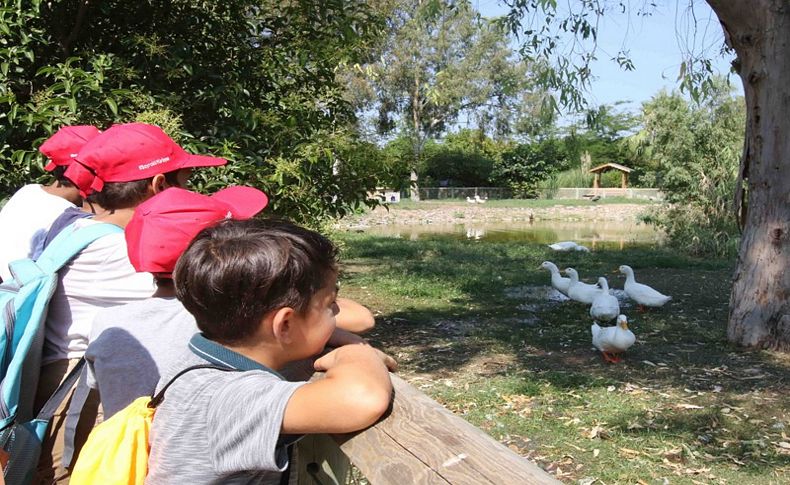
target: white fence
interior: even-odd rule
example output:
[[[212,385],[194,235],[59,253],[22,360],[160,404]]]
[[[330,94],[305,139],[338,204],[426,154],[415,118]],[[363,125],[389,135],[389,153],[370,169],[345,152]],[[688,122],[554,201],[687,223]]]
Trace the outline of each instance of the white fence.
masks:
[[[575,199],[590,198],[596,196],[601,198],[614,197],[619,197],[635,199],[663,200],[663,194],[659,189],[653,188],[600,188],[596,189],[590,188],[559,188],[553,193],[551,198],[558,199]]]
[[[500,187],[429,187],[427,188],[423,187],[419,189],[420,200],[452,199],[458,199],[473,198],[477,196],[481,198],[498,199],[507,199],[512,198],[512,193],[509,189]],[[408,198],[408,193],[402,197]]]
[[[655,200],[663,200],[663,195],[659,189],[651,188],[601,188],[597,189],[589,188],[558,188],[544,191],[541,197],[556,199],[583,199],[597,196],[601,198],[614,197]],[[473,198],[477,195],[482,198],[495,199],[512,199],[512,193],[509,189],[500,187],[421,187],[419,191],[420,200],[457,199]],[[401,194],[402,198],[408,199],[409,195],[407,191]]]

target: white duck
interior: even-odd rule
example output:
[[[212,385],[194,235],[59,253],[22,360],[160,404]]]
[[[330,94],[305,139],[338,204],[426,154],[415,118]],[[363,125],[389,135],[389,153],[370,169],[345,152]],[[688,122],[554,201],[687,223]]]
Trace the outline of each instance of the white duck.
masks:
[[[652,307],[660,307],[669,301],[672,297],[661,293],[647,285],[636,282],[632,268],[626,265],[621,265],[618,270],[627,276],[624,286],[624,290],[628,297],[634,301],[639,305],[641,311],[645,306]]]
[[[556,251],[578,251],[589,252],[589,248],[585,246],[577,244],[576,242],[570,241],[563,241],[555,243],[549,245],[550,248]]]
[[[601,351],[604,359],[609,362],[616,363],[622,360],[618,354],[623,353],[635,343],[636,338],[633,332],[628,328],[626,316],[622,314],[618,316],[616,325],[611,327],[601,327],[595,322],[591,327],[592,339],[592,343],[597,349]]]
[[[548,270],[551,274],[551,283],[554,288],[563,294],[567,296],[568,294],[568,288],[571,282],[569,278],[562,277],[559,268],[553,263],[549,261],[544,261],[540,266],[541,270],[542,269]]]
[[[578,272],[572,268],[566,268],[565,273],[570,277],[570,284],[568,290],[568,297],[576,301],[587,304],[591,304],[601,289],[596,285],[589,284],[579,281]]]
[[[470,203],[475,203],[477,202],[473,199],[467,196],[466,199],[467,202]]]
[[[616,297],[610,294],[607,280],[603,277],[599,277],[598,281],[598,285],[601,289],[595,297],[590,308],[590,316],[597,322],[607,322],[617,317],[620,313],[620,308],[619,303]]]

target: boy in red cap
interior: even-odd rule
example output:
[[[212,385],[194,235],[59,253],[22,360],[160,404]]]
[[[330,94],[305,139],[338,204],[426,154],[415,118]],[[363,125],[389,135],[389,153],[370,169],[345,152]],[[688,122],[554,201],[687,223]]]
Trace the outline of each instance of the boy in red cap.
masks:
[[[78,188],[72,180],[63,174],[73,161],[78,151],[90,140],[99,134],[99,130],[92,126],[67,126],[60,129],[40,146],[39,151],[48,157],[49,162],[44,169],[53,173],[55,181],[49,185],[29,184],[18,190],[0,210],[0,281],[9,281],[13,278],[8,267],[9,262],[19,259],[37,256],[39,247],[53,221],[66,209],[73,208],[82,202]]]
[[[105,420],[137,398],[152,393],[162,371],[173,362],[174,348],[185,345],[197,329],[192,317],[175,297],[175,289],[171,278],[177,259],[200,230],[226,219],[248,219],[262,210],[268,203],[267,196],[259,190],[248,187],[230,187],[208,196],[178,188],[167,189],[138,206],[125,230],[129,259],[137,272],[153,274],[157,289],[151,298],[104,310],[97,314],[90,337],[90,343],[85,354],[89,369],[88,384],[99,391]]]
[[[289,382],[278,372],[290,363],[318,355],[330,340],[336,327],[337,263],[335,246],[322,235],[287,222],[268,219],[252,219],[244,221],[227,220],[201,231],[178,260],[174,273],[177,297],[194,317],[200,332],[195,334],[179,355],[175,364],[164,372],[157,388],[165,394],[156,408],[149,438],[150,452],[145,484],[287,483],[291,445],[305,434],[353,432],[371,425],[388,409],[392,388],[387,367],[394,367],[393,360],[368,345],[344,345],[315,360],[314,369],[326,372],[325,378],[312,382]]]
[[[91,219],[79,219],[63,231],[75,231],[92,224],[113,224],[121,228],[126,226],[138,205],[168,187],[185,185],[193,167],[217,166],[227,163],[224,159],[188,154],[158,127],[140,122],[114,126],[92,139],[81,148],[65,175],[79,178],[81,187],[90,179],[91,196],[106,212]],[[121,231],[101,237],[89,245],[59,271],[59,285],[50,302],[47,316],[41,374],[37,391],[36,408],[40,408],[57,387],[62,379],[84,354],[95,315],[101,309],[151,297],[155,289],[151,275],[137,272],[128,260],[125,237]],[[39,480],[43,482],[68,481],[69,455],[63,460],[63,439],[66,403],[56,413],[48,432],[39,466]],[[94,392],[82,410],[77,428],[74,450],[76,454],[95,421],[98,399]]]

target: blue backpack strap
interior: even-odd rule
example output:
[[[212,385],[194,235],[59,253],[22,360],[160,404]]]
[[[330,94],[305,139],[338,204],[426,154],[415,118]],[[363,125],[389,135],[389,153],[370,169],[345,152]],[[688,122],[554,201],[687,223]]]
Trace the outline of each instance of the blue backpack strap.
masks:
[[[58,271],[66,264],[77,254],[94,241],[106,235],[123,232],[122,228],[113,224],[107,223],[97,223],[79,228],[74,228],[73,224],[65,229],[50,243],[37,260],[36,264],[44,273],[53,274]]]
[[[26,259],[17,260],[9,263],[9,268],[18,286],[22,286],[46,274],[54,274],[77,254],[94,241],[106,235],[123,231],[121,227],[108,223],[98,223],[80,228],[74,228],[73,224],[62,230],[42,253],[36,262]]]

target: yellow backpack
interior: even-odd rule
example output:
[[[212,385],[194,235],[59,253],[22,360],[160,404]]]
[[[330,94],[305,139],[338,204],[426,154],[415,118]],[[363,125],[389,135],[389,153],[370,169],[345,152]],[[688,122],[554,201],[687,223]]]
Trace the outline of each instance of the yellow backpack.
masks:
[[[147,463],[149,452],[149,444],[148,439],[155,408],[149,406],[152,397],[139,397],[128,406],[94,428],[91,432],[86,443],[82,448],[71,474],[70,483],[77,485],[84,484],[143,484],[147,471]]]
[[[236,369],[211,365],[196,365],[186,368],[177,374],[153,397],[141,397],[94,428],[80,452],[71,474],[70,483],[74,485],[143,485],[148,470],[149,442],[149,434],[156,407],[163,401],[165,392],[174,381],[188,371],[207,368],[225,371],[235,371]]]

